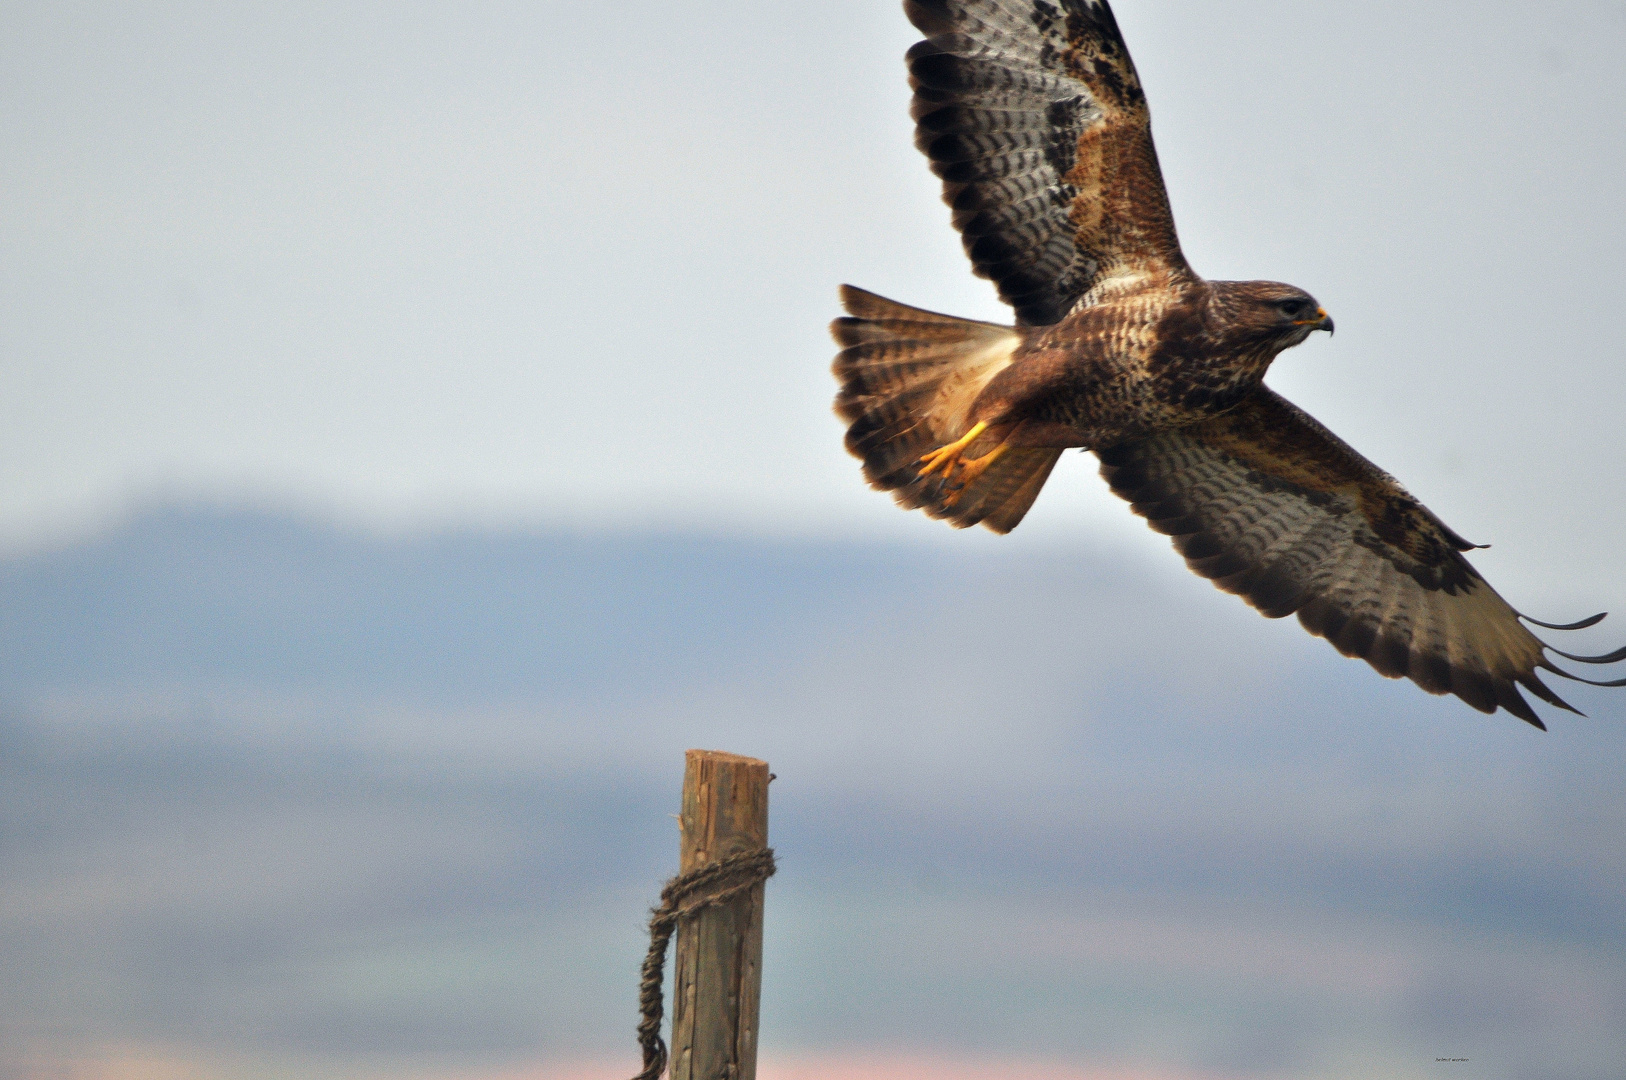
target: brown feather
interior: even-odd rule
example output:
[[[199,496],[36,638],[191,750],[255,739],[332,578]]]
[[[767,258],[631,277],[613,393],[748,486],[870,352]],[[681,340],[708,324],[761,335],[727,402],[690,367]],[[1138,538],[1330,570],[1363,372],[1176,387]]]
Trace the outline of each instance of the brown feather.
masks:
[[[1189,273],[1179,246],[1151,135],[1149,110],[1129,54],[1108,4],[1079,0],[1011,5],[995,0],[907,0],[905,13],[927,37],[908,52],[918,145],[944,182],[944,193],[976,273],[992,279],[1023,325],[1056,323],[1106,281]]]
[[[991,378],[1008,365],[1022,337],[1014,329],[911,308],[847,285],[840,294],[850,316],[832,322],[832,335],[845,347],[836,357],[832,370],[841,384],[834,411],[849,424],[846,447],[864,462],[864,475],[873,487],[891,491],[902,506],[921,509],[960,528],[981,523],[998,532],[1010,532],[1028,511],[1059,456],[1060,449],[1011,449],[961,492],[938,476],[920,476],[920,456],[964,435],[972,427],[971,406]],[[985,437],[971,446],[978,454],[991,450],[996,441]]]
[[[1472,547],[1389,476],[1261,383],[1274,358],[1333,321],[1310,294],[1282,282],[1204,282],[1180,252],[1137,74],[1106,0],[905,0],[907,16],[928,36],[908,52],[917,143],[937,173],[972,265],[1017,312],[1017,327],[1002,327],[909,308],[850,287],[842,290],[849,317],[836,320],[837,413],[849,424],[846,439],[872,485],[935,517],[1009,532],[1025,515],[1065,447],[1094,448],[1111,487],[1172,542],[1193,570],[1275,619],[1296,613],[1305,629],[1392,678],[1407,677],[1432,694],[1451,693],[1485,713],[1502,708],[1538,727],[1543,725],[1520,691],[1570,710],[1538,677],[1537,669],[1588,682],[1553,665],[1542,642],[1460,554]],[[1626,660],[1626,649],[1590,658],[1554,652],[1589,665]],[[932,475],[922,475],[922,456],[930,452]]]
[[[1101,449],[1102,475],[1158,531],[1169,533],[1193,570],[1275,618],[1297,611],[1303,627],[1391,678],[1407,677],[1429,693],[1451,693],[1485,713],[1501,707],[1538,727],[1544,727],[1518,688],[1560,707],[1571,708],[1537,679],[1537,668],[1554,670],[1544,657],[1546,647],[1460,554],[1456,536],[1396,482],[1300,410],[1263,387],[1240,407],[1206,422]]]

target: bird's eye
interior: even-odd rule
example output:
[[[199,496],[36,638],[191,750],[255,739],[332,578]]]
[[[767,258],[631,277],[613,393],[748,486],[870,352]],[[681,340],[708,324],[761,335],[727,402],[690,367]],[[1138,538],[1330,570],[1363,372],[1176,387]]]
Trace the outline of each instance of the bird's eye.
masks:
[[[1280,307],[1283,313],[1289,317],[1296,318],[1303,312],[1305,305],[1303,301],[1299,300],[1288,300],[1280,303]]]

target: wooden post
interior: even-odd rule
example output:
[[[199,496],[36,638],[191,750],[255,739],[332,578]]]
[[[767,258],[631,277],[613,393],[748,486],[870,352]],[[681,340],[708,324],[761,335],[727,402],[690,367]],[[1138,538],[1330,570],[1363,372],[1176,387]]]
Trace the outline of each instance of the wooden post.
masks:
[[[674,963],[671,1080],[755,1080],[763,934],[764,886],[761,882],[725,904],[706,909],[677,927]],[[680,872],[689,873],[726,857],[767,847],[769,768],[765,761],[722,752],[688,750],[680,822]]]

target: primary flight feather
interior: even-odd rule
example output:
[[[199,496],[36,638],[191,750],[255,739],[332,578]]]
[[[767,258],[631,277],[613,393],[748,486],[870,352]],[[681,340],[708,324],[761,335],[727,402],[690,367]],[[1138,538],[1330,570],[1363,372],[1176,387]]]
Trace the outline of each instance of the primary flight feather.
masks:
[[[1192,569],[1274,618],[1296,613],[1304,627],[1391,677],[1408,677],[1430,693],[1452,693],[1487,714],[1500,707],[1543,728],[1520,687],[1553,705],[1575,711],[1540,680],[1537,669],[1587,682],[1552,665],[1548,652],[1589,664],[1626,660],[1626,649],[1593,658],[1559,653],[1540,640],[1461,555],[1471,547],[1388,475],[1262,383],[1274,357],[1334,322],[1308,292],[1283,283],[1204,281],[1181,252],[1154,148],[1145,96],[1109,6],[1104,0],[905,0],[906,15],[927,37],[908,52],[917,143],[938,175],[975,273],[991,279],[1018,319],[1011,327],[918,310],[846,285],[841,292],[848,317],[835,320],[837,412],[849,425],[846,442],[872,485],[959,528],[980,523],[1003,534],[1021,522],[1065,447],[1092,449],[1111,488],[1174,543]]]

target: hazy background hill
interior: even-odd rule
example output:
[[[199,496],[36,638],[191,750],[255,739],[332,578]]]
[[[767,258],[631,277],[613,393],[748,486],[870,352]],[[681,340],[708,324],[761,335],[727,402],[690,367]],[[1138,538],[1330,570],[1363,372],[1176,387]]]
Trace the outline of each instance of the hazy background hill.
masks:
[[[193,506],[150,510],[85,543],[0,563],[4,859],[0,866],[0,1002],[7,1070],[21,1077],[63,1050],[91,1061],[134,1045],[202,1075],[371,1075],[377,1069],[463,1075],[535,1063],[544,1076],[625,1072],[642,914],[676,855],[671,819],[683,748],[709,744],[768,757],[776,771],[773,833],[784,867],[772,886],[763,1019],[767,1061],[842,1050],[1022,1056],[1183,1076],[1427,1075],[1434,1056],[1474,1055],[1489,1076],[1609,1077],[1626,1047],[1620,723],[1559,716],[1550,735],[1382,680],[1286,623],[1268,623],[1206,585],[1083,543],[1074,552],[645,536],[461,532],[390,538],[348,532],[296,517]]]

